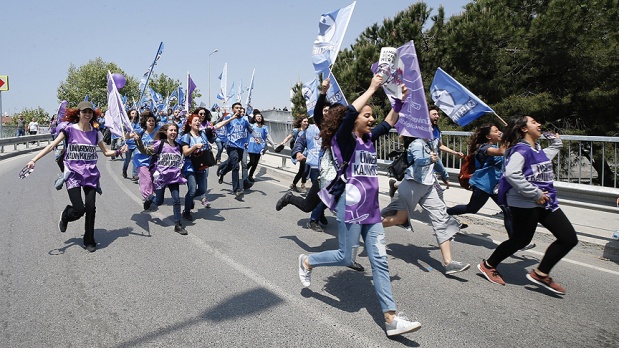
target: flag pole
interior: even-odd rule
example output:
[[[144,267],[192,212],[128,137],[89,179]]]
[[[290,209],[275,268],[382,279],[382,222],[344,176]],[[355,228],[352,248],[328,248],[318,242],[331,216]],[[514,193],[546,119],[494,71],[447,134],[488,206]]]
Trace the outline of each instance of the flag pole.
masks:
[[[144,94],[146,87],[147,86],[153,69],[154,69],[154,65],[155,65],[163,44],[163,42],[161,42],[159,47],[157,51],[155,59],[149,70],[149,72],[143,89],[140,96],[139,100],[141,101],[142,98]]]
[[[497,113],[493,111],[493,114],[502,122],[505,127],[508,124],[497,114],[495,114]]]

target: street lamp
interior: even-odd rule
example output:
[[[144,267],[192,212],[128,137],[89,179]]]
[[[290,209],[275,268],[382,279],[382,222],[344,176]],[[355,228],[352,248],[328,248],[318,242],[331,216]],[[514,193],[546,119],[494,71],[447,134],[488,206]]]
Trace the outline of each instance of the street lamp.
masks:
[[[214,49],[208,56],[208,97],[208,104],[210,108],[212,106],[211,101],[211,85],[210,66],[210,56],[215,53],[218,52],[218,49]]]

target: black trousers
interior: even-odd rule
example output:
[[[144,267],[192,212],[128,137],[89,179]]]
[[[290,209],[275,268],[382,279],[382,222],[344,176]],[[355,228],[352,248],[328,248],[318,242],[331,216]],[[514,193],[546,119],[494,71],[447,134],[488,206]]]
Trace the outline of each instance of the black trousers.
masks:
[[[557,238],[547,249],[538,267],[539,271],[548,274],[551,270],[578,242],[575,229],[560,208],[552,212],[541,207],[531,208],[524,208],[510,207],[513,219],[513,232],[509,239],[499,245],[487,261],[490,266],[495,267],[505,259],[526,246],[531,242],[538,223],[540,223],[552,233]]]
[[[84,246],[88,246],[90,245],[95,246],[96,244],[94,237],[94,229],[96,206],[95,208],[96,196],[96,190],[92,187],[78,187],[67,190],[71,204],[66,206],[62,213],[62,219],[66,222],[76,221],[86,214],[85,221],[84,242]],[[83,189],[85,198],[82,200],[81,189]]]

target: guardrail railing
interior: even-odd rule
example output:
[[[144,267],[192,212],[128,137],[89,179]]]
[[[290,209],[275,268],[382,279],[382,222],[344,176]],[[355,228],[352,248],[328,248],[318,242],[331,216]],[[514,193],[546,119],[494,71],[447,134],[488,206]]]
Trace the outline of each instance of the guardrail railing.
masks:
[[[555,180],[561,182],[618,188],[618,174],[619,162],[618,151],[619,137],[561,135],[563,147],[559,154],[553,161],[555,173]],[[450,148],[467,154],[468,143],[471,133],[456,131],[442,131],[442,143]],[[402,147],[397,133],[393,129],[388,136],[379,138],[376,144],[379,159],[389,161],[385,156],[393,150]],[[456,156],[442,152],[441,158],[446,168],[450,169],[459,170],[462,164],[462,160]]]
[[[51,134],[40,134],[36,135],[27,135],[19,137],[14,137],[0,138],[0,153],[5,153],[5,146],[13,146],[13,151],[17,150],[17,146],[20,144],[25,144],[28,149],[32,143],[36,143],[36,146],[40,146],[40,142],[45,141],[49,144],[53,139]]]

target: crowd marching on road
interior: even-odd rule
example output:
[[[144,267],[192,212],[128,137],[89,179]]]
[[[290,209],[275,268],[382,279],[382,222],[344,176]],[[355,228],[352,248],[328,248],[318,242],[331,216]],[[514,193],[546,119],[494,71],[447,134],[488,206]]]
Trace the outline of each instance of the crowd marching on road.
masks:
[[[506,285],[496,267],[505,259],[531,242],[539,222],[556,236],[538,267],[526,275],[528,280],[552,293],[564,295],[566,290],[549,276],[551,270],[578,242],[574,229],[557,203],[551,160],[562,143],[557,133],[550,147],[543,150],[537,142],[541,135],[541,126],[531,116],[514,117],[502,132],[494,125],[483,125],[472,135],[470,152],[475,154],[477,169],[470,180],[472,195],[469,204],[447,208],[438,180],[446,182],[448,176],[436,151],[441,150],[464,156],[443,145],[435,122],[435,137],[428,139],[403,137],[409,165],[400,184],[391,184],[392,202],[381,211],[378,202],[378,170],[373,140],[388,133],[397,121],[405,100],[396,99],[392,110],[382,123],[377,124],[368,101],[381,86],[382,76],[376,75],[365,93],[348,106],[328,103],[324,98],[330,84],[329,79],[323,80],[314,116],[300,118],[298,130],[278,144],[273,142],[259,109],[246,116],[240,103],[233,104],[230,113],[224,112],[213,121],[212,110],[199,107],[187,114],[176,113],[165,121],[149,110],[130,110],[132,127],[113,149],[108,149],[96,122],[101,112],[88,102],[81,102],[57,122],[55,139],[28,162],[25,169],[32,171],[37,161],[64,143],[64,151],[57,151],[59,164],[64,164],[61,176],[71,202],[62,210],[58,223],[59,231],[66,232],[69,223],[85,217],[83,245],[89,253],[97,250],[94,229],[96,192],[102,193],[96,147],[106,156],[123,160],[121,177],[138,182],[145,212],[164,203],[165,188],[169,190],[172,197],[174,232],[187,236],[186,223],[194,220],[195,199],[206,209],[213,207],[208,198],[207,178],[211,167],[215,167],[219,184],[231,173],[231,191],[235,199],[242,201],[245,193],[257,182],[254,176],[268,143],[275,149],[294,137],[291,156],[300,167],[290,188],[277,202],[274,210],[279,211],[290,204],[311,215],[306,228],[320,232],[326,223],[325,211],[331,210],[337,218],[339,248],[298,257],[298,275],[303,287],[309,287],[314,269],[323,266],[345,266],[362,272],[364,268],[356,261],[361,239],[371,265],[375,290],[384,316],[384,328],[389,337],[419,330],[422,325],[398,312],[391,289],[384,228],[391,226],[414,227],[411,218],[418,203],[423,208],[431,222],[443,260],[443,273],[449,275],[468,270],[471,264],[454,260],[452,250],[454,238],[464,226],[451,215],[477,212],[491,197],[504,213],[504,225],[510,238],[497,247],[490,257],[477,265],[479,272],[492,283]],[[292,193],[307,175],[312,184],[303,197]],[[179,188],[182,184],[188,186],[182,210]],[[430,119],[437,118],[438,110],[430,105]],[[222,161],[220,146],[227,151],[227,159]],[[128,175],[129,164],[133,164],[132,175]],[[406,86],[402,85],[403,96],[408,93]]]

